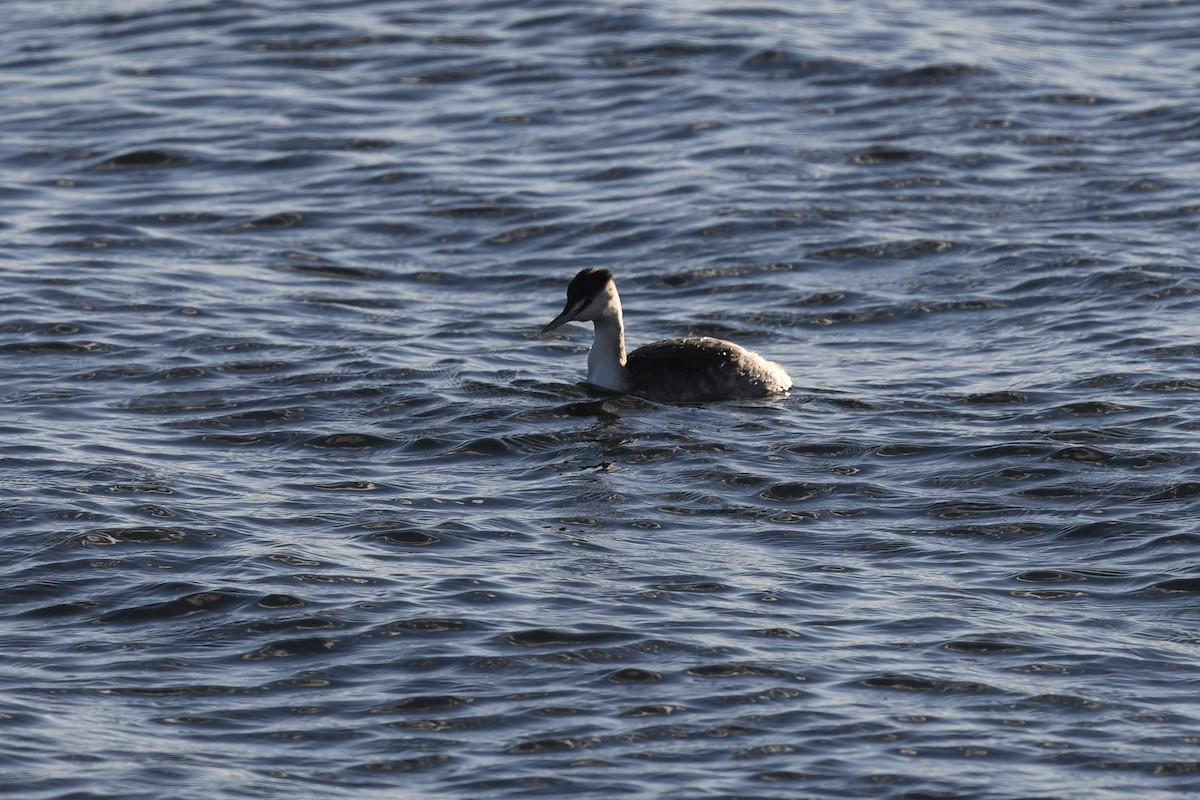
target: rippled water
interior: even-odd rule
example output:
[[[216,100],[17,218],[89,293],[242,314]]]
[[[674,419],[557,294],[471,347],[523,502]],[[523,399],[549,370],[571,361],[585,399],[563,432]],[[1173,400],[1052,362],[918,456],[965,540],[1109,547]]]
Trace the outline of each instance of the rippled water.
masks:
[[[1190,3],[712,2],[165,2],[7,3],[3,42],[0,520],[0,772],[11,797],[156,797],[1138,798],[1200,795],[1200,467],[1198,463],[1200,38]],[[620,280],[633,344],[686,333],[729,337],[789,366],[798,387],[786,400],[681,406],[591,396],[581,385],[591,330],[578,325],[541,337],[576,270],[612,266]]]

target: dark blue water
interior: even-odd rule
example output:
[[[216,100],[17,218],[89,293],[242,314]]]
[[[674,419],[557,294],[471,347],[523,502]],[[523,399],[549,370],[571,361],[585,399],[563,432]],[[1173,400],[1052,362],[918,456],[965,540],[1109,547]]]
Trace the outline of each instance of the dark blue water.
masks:
[[[26,798],[814,798],[1113,799],[1200,796],[1200,195],[1200,32],[1191,3],[723,2],[178,2],[118,0],[99,3],[8,2],[0,32],[0,376],[0,780],[6,796]],[[787,399],[688,406],[591,396],[582,386],[590,329],[537,333],[561,309],[567,280],[583,266],[610,266],[620,281],[632,345],[687,333],[728,337],[787,365],[798,386]]]

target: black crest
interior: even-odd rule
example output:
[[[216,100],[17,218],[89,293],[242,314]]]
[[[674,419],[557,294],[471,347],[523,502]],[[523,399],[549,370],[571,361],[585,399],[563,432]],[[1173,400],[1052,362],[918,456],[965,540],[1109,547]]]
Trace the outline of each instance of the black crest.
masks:
[[[612,280],[612,273],[608,268],[599,269],[585,268],[578,273],[570,283],[567,289],[567,303],[569,307],[581,301],[588,301],[602,291],[607,284]]]

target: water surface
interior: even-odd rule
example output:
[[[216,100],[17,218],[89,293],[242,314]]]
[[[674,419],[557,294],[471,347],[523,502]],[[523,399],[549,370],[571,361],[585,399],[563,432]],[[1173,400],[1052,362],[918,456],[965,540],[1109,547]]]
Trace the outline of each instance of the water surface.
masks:
[[[0,733],[4,784],[18,797],[831,798],[1150,798],[1200,795],[1198,510],[1200,119],[1194,94],[1200,39],[1187,4],[875,3],[252,2],[11,3],[3,34],[0,255],[0,543]],[[731,338],[787,365],[798,386],[787,399],[680,406],[594,396],[581,386],[591,331],[578,325],[540,336],[580,267],[611,266],[620,281],[632,344],[692,333]]]

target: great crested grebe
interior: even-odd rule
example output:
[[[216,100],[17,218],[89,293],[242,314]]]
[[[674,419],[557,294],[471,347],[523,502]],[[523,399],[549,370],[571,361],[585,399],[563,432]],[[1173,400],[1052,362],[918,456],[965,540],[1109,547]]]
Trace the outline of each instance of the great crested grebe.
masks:
[[[542,334],[551,331],[570,321],[593,321],[595,340],[588,356],[588,384],[600,389],[618,393],[631,393],[669,402],[689,402],[762,397],[785,393],[792,387],[792,380],[783,367],[731,342],[707,337],[695,337],[668,339],[643,346],[626,355],[621,301],[610,270],[585,268],[569,283],[565,308],[560,315],[542,329]]]

